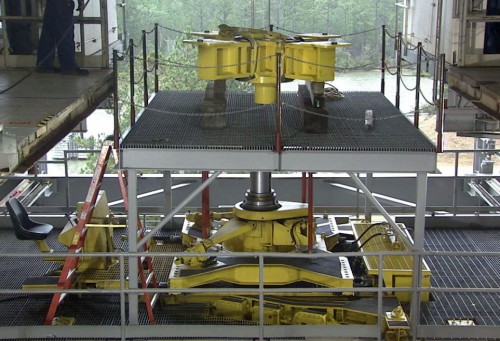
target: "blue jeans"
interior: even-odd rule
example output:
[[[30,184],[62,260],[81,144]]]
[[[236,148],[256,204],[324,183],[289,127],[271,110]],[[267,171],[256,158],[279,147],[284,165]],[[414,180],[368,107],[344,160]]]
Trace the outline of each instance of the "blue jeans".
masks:
[[[43,25],[38,47],[37,58],[37,68],[52,69],[56,50],[61,68],[61,72],[74,70],[77,66],[75,56],[73,13],[75,5],[73,0],[46,0],[46,5],[43,20]]]

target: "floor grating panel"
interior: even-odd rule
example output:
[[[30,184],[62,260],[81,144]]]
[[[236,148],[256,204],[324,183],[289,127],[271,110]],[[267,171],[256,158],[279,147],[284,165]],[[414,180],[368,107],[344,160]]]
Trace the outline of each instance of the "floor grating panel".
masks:
[[[456,293],[441,292],[432,294],[435,300],[422,305],[421,323],[429,325],[441,325],[446,324],[447,319],[456,318],[473,318],[481,325],[500,325],[500,293],[479,293],[467,292],[467,288],[473,287],[478,288],[500,288],[499,266],[495,267],[493,262],[486,261],[485,257],[426,257],[426,261],[429,265],[432,272],[431,283],[433,287],[452,288],[464,288],[464,292]],[[475,252],[492,250],[482,250],[478,231],[453,229],[447,230],[433,230],[426,231],[426,249],[430,251],[452,251]],[[500,238],[498,232],[493,239],[498,243]]]
[[[500,293],[470,293],[465,288],[463,293],[435,293],[433,301],[422,304],[421,323],[427,325],[444,325],[447,318],[473,318],[481,325],[500,325]],[[463,288],[473,286],[480,288],[500,288],[500,269],[497,259],[490,259],[482,257],[438,257],[434,256],[425,258],[432,272],[432,287],[442,287]],[[495,230],[443,230],[433,229],[426,232],[426,250],[437,251],[497,251],[500,244],[500,234]],[[61,307],[61,315],[77,316],[77,324],[120,325],[119,302],[119,295],[106,296],[98,295],[85,295],[81,297],[74,295]],[[0,326],[42,325],[52,295],[12,295],[0,296]],[[39,276],[58,267],[56,263],[43,262],[40,258],[21,258],[0,259],[0,289],[19,289],[25,278],[31,276]],[[155,310],[159,324],[183,323],[188,324],[192,323],[229,324],[235,322],[224,319],[206,318],[206,306],[194,305],[187,305],[182,307],[174,306]],[[37,253],[35,245],[29,242],[18,241],[10,231],[1,230],[0,235],[2,253]],[[165,281],[173,259],[160,258],[154,260],[160,281]],[[154,249],[160,252],[175,252],[184,250],[177,244],[165,244]],[[140,313],[141,323],[147,324],[147,314],[141,304]],[[48,243],[57,246],[56,234],[52,234]],[[116,231],[118,236],[124,231]]]
[[[227,110],[228,126],[222,129],[203,129],[201,125],[201,105],[203,97],[203,92],[162,91],[157,93],[123,141],[122,148],[188,149],[261,150],[274,150],[276,105],[257,105],[252,102],[252,94],[229,93]],[[293,91],[282,94],[283,108],[282,112],[283,126],[283,136],[282,141],[284,150],[351,151],[420,152],[435,152],[435,146],[410,123],[380,92],[345,92],[345,98],[335,101],[327,101],[326,107],[329,113],[328,133],[324,134],[304,133],[302,124],[297,95]],[[368,131],[364,126],[365,111],[369,109],[373,111],[375,119],[374,127]]]

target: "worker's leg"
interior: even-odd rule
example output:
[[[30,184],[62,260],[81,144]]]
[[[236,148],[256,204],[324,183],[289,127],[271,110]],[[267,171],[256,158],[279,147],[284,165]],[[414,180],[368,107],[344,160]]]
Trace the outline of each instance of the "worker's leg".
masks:
[[[41,33],[38,45],[37,56],[37,69],[44,70],[53,70],[53,64],[56,47],[56,24],[58,20],[56,13],[56,9],[57,3],[62,0],[47,0],[43,20]]]
[[[75,4],[72,0],[58,0],[57,11],[58,19],[57,24],[58,42],[59,40],[58,49],[58,56],[61,67],[61,72],[63,73],[71,71],[77,68],[75,56],[74,29],[73,17]]]

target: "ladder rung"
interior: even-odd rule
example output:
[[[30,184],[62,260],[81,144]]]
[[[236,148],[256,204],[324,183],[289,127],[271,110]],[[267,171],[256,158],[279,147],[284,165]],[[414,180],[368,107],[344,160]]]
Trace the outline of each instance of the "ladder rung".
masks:
[[[153,271],[151,271],[148,276],[146,280],[146,286],[152,281],[155,275]]]
[[[76,249],[74,253],[81,253],[83,249],[82,247],[78,247],[80,248]]]
[[[67,294],[68,293],[62,293],[59,299],[58,304],[59,304],[63,301]]]
[[[67,275],[66,280],[68,280],[73,276],[76,271],[76,268],[74,268],[70,270]]]
[[[152,296],[150,303],[151,304],[151,308],[153,309],[158,301],[159,297],[159,295],[160,294],[156,293]]]

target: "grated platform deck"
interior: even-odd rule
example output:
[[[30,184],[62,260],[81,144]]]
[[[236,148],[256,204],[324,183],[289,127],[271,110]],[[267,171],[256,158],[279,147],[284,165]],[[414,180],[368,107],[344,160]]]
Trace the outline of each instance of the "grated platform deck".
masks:
[[[431,283],[433,287],[443,287],[464,288],[463,292],[455,293],[435,293],[432,300],[422,305],[421,323],[425,325],[445,325],[448,318],[472,318],[480,325],[500,325],[500,293],[471,293],[466,289],[471,287],[486,288],[500,288],[500,263],[498,258],[476,257],[436,257],[425,257],[432,273]],[[431,229],[426,232],[426,249],[434,251],[500,251],[500,235],[497,230],[452,229],[448,230]],[[119,295],[95,295],[71,296],[61,308],[61,315],[76,316],[76,325],[120,325]],[[42,324],[51,299],[51,295],[38,294],[0,295],[0,326],[33,326]],[[24,279],[30,276],[40,276],[47,272],[57,268],[57,264],[44,262],[38,257],[18,259],[2,257],[0,263],[0,289],[20,289]],[[158,324],[196,324],[205,323],[226,325],[241,323],[220,318],[206,319],[206,305],[191,305],[175,306],[154,310]],[[0,230],[0,253],[36,253],[38,249],[31,243],[17,240],[11,231]],[[156,263],[160,276],[160,281],[164,281],[172,260],[165,259],[162,263]],[[139,314],[141,324],[148,324],[147,313],[141,304]],[[47,241],[51,247],[57,247],[57,234],[52,234]]]
[[[401,154],[411,154],[415,159],[408,171],[434,171],[436,147],[417,129],[379,92],[347,92],[342,100],[325,102],[329,117],[327,134],[306,133],[303,129],[297,96],[294,92],[283,93],[282,134],[280,149],[276,144],[276,105],[254,105],[252,94],[233,93],[228,95],[227,127],[220,129],[206,129],[201,126],[203,92],[162,91],[156,94],[122,142],[122,166],[129,168],[208,169],[253,169],[246,159],[260,156],[259,165],[260,169],[292,170],[298,163],[330,171],[335,170],[347,162],[329,162],[325,165],[321,165],[322,158],[342,155],[351,160],[359,155],[363,162],[355,167],[371,167],[370,171],[379,171],[366,158],[373,154],[399,156],[399,160],[407,161]],[[371,130],[364,127],[365,112],[368,108],[374,112],[374,125]],[[218,153],[238,152],[224,157],[225,162],[221,162]],[[390,162],[395,168],[398,164],[398,158]],[[315,158],[316,162],[305,159],[305,155]],[[229,160],[234,156],[234,164]],[[419,161],[423,154],[426,158]]]

